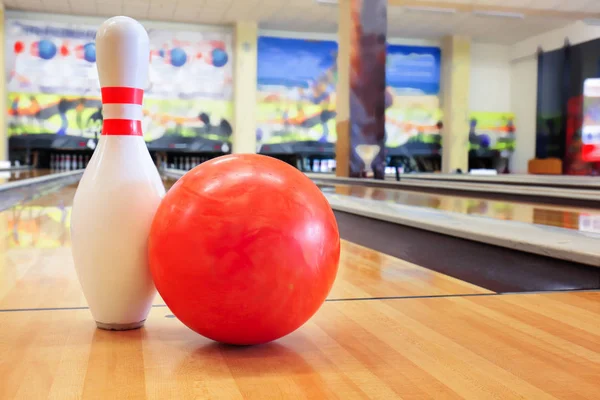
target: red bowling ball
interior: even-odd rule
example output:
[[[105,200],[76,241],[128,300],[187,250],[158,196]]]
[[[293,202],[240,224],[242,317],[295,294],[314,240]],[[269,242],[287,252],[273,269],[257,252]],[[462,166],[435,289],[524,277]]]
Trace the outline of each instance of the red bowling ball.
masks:
[[[204,163],[187,173],[169,190],[158,209],[153,222],[149,239],[150,268],[158,291],[175,316],[197,333],[219,342],[241,345],[259,344],[275,340],[292,332],[309,320],[324,302],[335,280],[340,254],[340,240],[337,224],[330,205],[317,186],[301,172],[289,165],[271,157],[247,154],[223,156]]]

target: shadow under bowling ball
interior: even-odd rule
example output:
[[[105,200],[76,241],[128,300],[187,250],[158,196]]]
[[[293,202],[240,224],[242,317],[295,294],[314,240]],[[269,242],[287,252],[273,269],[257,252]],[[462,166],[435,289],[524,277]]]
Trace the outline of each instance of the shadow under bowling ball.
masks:
[[[181,362],[177,371],[177,375],[188,374],[197,366],[199,371],[213,379],[225,375],[230,376],[235,380],[245,377],[257,377],[280,376],[300,374],[310,374],[314,372],[314,368],[299,354],[309,350],[300,345],[298,349],[293,349],[281,343],[271,342],[259,345],[247,346],[240,346],[211,342],[197,349]],[[268,396],[264,398],[272,398]]]

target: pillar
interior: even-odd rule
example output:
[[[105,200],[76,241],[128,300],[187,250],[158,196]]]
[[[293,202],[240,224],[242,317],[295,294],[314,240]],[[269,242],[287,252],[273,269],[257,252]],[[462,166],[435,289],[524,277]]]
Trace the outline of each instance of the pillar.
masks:
[[[448,173],[455,172],[458,168],[467,173],[468,168],[469,134],[469,93],[470,71],[470,38],[462,36],[448,36],[443,39],[442,46],[442,109],[444,126],[442,134],[442,173]]]
[[[351,0],[339,0],[338,33],[337,75],[336,98],[336,131],[337,135],[336,146],[336,176],[341,177],[348,177],[350,170],[350,86],[350,52]]]
[[[6,87],[6,73],[4,70],[0,75],[0,161],[8,160],[8,137],[7,116],[6,99],[8,95]],[[5,19],[4,12],[5,12],[3,3],[0,3],[0,65],[2,68],[6,68],[5,59]]]
[[[232,138],[232,153],[256,153],[256,111],[257,89],[257,50],[258,24],[254,21],[238,21],[235,26],[233,83],[234,87],[234,126]]]
[[[376,178],[383,179],[385,166],[385,103],[386,81],[385,70],[386,64],[387,0],[345,0],[340,3],[339,27],[338,84],[338,148],[340,162],[340,176],[360,177],[371,174]]]

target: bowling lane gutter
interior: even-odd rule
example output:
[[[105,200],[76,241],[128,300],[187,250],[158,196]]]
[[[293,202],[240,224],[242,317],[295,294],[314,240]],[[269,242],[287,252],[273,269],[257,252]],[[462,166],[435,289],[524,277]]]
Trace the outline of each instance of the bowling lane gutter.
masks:
[[[10,182],[0,185],[0,210],[4,210],[13,206],[21,202],[43,194],[48,191],[58,190],[62,187],[72,184],[80,180],[83,174],[84,170],[79,170],[53,174]]]
[[[342,195],[325,193],[325,195],[334,210],[419,229],[454,237],[539,255],[592,266],[600,268],[600,235],[573,230],[513,221],[509,221],[426,208]]]
[[[432,230],[421,229],[418,225],[414,227],[351,213],[334,210],[340,233],[343,239],[439,273],[441,273],[472,284],[498,293],[543,291],[600,289],[600,268],[509,248],[456,237]]]
[[[600,208],[600,190],[591,188],[586,189],[542,186],[530,184],[525,185],[519,184],[473,182],[411,178],[406,178],[400,181],[391,181],[370,179],[344,178],[331,175],[312,173],[306,175],[316,183],[325,184],[358,185],[396,190],[405,190],[441,194],[476,197],[494,200],[525,202],[532,202],[540,204],[545,204],[580,207],[596,209]]]

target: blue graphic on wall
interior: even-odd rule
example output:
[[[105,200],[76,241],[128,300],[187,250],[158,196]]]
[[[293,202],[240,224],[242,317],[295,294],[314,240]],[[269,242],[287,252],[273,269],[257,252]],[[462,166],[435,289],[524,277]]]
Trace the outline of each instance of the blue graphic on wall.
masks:
[[[332,148],[337,139],[335,100],[337,77],[337,45],[336,41],[298,39],[275,37],[259,37],[257,61],[257,141],[261,152],[287,153],[296,151],[306,151],[306,146],[313,142],[320,149]],[[440,73],[441,53],[439,48],[414,46],[388,45],[386,61],[386,106],[388,146],[399,147],[411,140],[421,143],[428,134],[438,134],[439,108],[437,97],[440,90]]]
[[[440,49],[435,47],[408,46],[400,45],[387,45],[387,56],[386,75],[387,85],[396,88],[402,89],[406,91],[413,91],[428,95],[437,95],[440,90],[440,75],[441,53]]]
[[[337,53],[337,43],[333,41],[317,41],[270,37],[259,37],[258,42],[258,85],[277,85],[291,87],[299,87],[308,88],[310,84],[327,71],[335,68]]]
[[[335,41],[295,39],[271,37],[260,37],[258,41],[258,85],[277,85],[291,87],[302,87],[306,88],[319,77],[335,69],[337,53],[337,45]],[[440,89],[440,75],[441,53],[440,49],[436,47],[393,45],[387,45],[387,56],[386,77],[388,86],[409,90],[419,91],[423,94],[432,95],[438,94]]]

